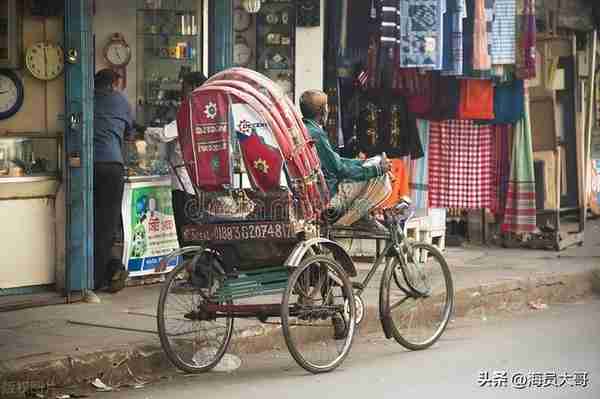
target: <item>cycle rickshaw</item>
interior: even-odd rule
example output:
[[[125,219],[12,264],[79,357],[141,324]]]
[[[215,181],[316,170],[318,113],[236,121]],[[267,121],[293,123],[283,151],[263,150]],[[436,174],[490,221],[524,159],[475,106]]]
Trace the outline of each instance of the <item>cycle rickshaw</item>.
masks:
[[[173,364],[185,372],[196,373],[214,368],[226,352],[232,338],[234,319],[255,318],[264,323],[279,318],[288,349],[299,365],[313,373],[332,371],[342,363],[350,351],[357,326],[363,318],[365,310],[361,295],[381,264],[386,263],[380,287],[380,317],[385,334],[411,349],[424,349],[437,340],[447,325],[453,305],[452,281],[444,257],[431,245],[404,241],[403,223],[408,219],[406,202],[385,212],[390,233],[384,237],[388,244],[362,283],[350,281],[359,274],[351,257],[335,237],[357,236],[361,233],[330,225],[327,217],[328,193],[318,159],[307,131],[291,100],[270,80],[259,73],[242,68],[232,68],[217,74],[190,96],[178,114],[179,137],[184,163],[189,175],[196,193],[187,203],[185,212],[191,222],[183,226],[184,246],[163,259],[162,266],[183,255],[186,260],[170,272],[161,290],[157,314],[158,329],[162,347]],[[408,315],[415,307],[409,303],[430,300],[423,310],[427,321],[417,332],[431,327],[423,339],[414,339],[405,331],[413,319],[393,317],[394,309]],[[434,283],[423,265],[434,262],[442,276]],[[258,297],[268,298],[268,303],[250,303]],[[443,286],[443,292],[433,286]]]

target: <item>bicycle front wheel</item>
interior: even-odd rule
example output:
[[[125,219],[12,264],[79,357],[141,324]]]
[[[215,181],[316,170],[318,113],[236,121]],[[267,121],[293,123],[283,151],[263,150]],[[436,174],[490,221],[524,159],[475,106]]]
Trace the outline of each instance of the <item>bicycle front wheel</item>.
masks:
[[[380,311],[382,312],[384,329],[400,344],[408,349],[415,350],[426,349],[435,343],[443,333],[450,319],[454,301],[454,292],[452,278],[446,261],[441,253],[434,246],[424,243],[415,243],[410,245],[405,262],[397,256],[389,258],[381,280],[380,295]]]

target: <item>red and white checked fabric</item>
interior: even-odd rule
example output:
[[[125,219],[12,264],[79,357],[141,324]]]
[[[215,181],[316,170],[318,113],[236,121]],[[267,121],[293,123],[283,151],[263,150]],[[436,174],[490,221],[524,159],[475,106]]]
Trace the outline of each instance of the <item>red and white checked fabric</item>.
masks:
[[[489,208],[494,194],[494,139],[492,125],[477,125],[471,120],[449,120],[441,122],[431,122],[428,162],[429,186],[429,208],[450,208],[473,209]]]

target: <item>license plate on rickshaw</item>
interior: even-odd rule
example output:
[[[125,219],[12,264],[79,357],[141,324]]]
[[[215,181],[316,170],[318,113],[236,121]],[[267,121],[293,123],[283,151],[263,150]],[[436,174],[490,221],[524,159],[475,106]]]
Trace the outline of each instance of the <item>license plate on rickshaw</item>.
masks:
[[[193,225],[185,226],[183,230],[184,240],[187,242],[212,241],[210,242],[244,240],[266,240],[291,239],[295,237],[295,233],[292,224],[284,222],[263,222],[243,223],[215,224]]]

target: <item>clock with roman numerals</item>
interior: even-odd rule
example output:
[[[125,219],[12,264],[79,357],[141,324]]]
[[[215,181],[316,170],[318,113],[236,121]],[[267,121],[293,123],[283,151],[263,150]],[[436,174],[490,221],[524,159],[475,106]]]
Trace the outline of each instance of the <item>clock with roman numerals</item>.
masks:
[[[26,56],[26,66],[30,73],[37,79],[47,81],[52,80],[60,76],[64,69],[64,54],[62,48],[57,44],[46,42],[40,42],[34,44],[27,49]]]

